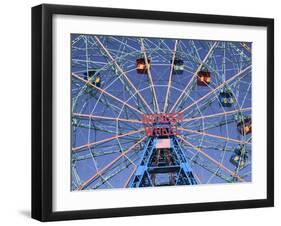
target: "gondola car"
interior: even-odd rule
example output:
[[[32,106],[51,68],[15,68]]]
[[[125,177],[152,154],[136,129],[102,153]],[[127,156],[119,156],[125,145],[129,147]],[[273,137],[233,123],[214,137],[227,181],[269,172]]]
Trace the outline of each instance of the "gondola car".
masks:
[[[184,61],[181,59],[176,58],[174,61],[173,66],[173,74],[183,74],[184,70]],[[172,61],[171,62],[172,64]]]
[[[98,72],[96,70],[92,69],[90,70],[87,71],[89,72],[85,72],[84,75],[84,79],[88,81],[91,81],[91,85],[92,84],[98,87],[101,87],[101,78],[99,74],[95,74]]]
[[[147,66],[146,63],[145,58],[143,57],[136,59],[136,70],[138,74],[147,74],[147,73],[151,66],[150,60],[151,59],[147,58]]]
[[[200,70],[197,74],[197,85],[200,86],[208,86],[206,85],[210,84],[211,80],[211,73],[209,71],[205,70]]]
[[[233,93],[229,90],[225,89],[222,89],[220,92],[219,96],[220,102],[223,107],[231,107],[233,105],[234,101]]]
[[[245,164],[248,157],[246,153],[242,153],[241,151],[242,149],[239,145],[238,148],[235,149],[233,154],[231,155],[230,159],[230,163],[234,165],[235,167],[239,167],[240,169],[245,167]]]
[[[245,135],[246,135],[252,132],[252,122],[250,117],[246,117],[246,118],[240,120],[237,124],[237,130],[238,130],[240,134]]]

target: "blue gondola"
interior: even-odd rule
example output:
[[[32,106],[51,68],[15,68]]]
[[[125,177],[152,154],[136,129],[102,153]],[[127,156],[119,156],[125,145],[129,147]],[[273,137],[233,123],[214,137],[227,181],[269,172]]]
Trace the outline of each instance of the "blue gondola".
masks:
[[[86,72],[82,75],[84,75],[84,79],[92,82],[90,83],[98,87],[101,87],[101,78],[99,74],[95,74],[98,72],[95,70],[88,70],[88,72]]]
[[[174,61],[173,68],[173,73],[176,74],[183,74],[184,70],[184,61],[181,59],[177,59],[177,57]]]
[[[233,105],[234,101],[233,93],[230,90],[222,89],[220,92],[219,96],[220,102],[223,107],[231,107]]]
[[[239,145],[238,148],[235,149],[234,152],[230,158],[230,163],[234,165],[235,167],[239,167],[240,169],[245,167],[245,165],[247,158],[248,158],[246,153],[241,153],[242,149]]]

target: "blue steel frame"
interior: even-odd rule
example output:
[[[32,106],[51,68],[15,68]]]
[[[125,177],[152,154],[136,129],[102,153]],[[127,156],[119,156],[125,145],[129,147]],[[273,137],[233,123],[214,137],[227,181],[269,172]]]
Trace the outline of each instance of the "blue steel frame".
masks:
[[[168,165],[164,166],[152,166],[152,159],[153,155],[155,155],[157,150],[156,147],[157,140],[160,139],[157,137],[149,138],[145,147],[144,153],[141,162],[136,171],[135,175],[133,179],[129,185],[129,187],[138,187],[161,186],[152,182],[151,177],[152,174],[155,175],[171,173],[176,173],[176,179],[174,185],[192,185],[197,184],[187,160],[186,159],[178,142],[176,137],[173,136],[165,139],[170,139],[171,143],[169,151],[173,157],[173,164]],[[172,183],[167,185],[173,185]]]

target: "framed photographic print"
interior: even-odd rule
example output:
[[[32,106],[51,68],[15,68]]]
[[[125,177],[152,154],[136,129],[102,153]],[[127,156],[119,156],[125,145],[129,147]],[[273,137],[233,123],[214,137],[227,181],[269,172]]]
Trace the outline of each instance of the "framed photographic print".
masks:
[[[47,221],[140,215],[244,208],[267,207],[274,205],[274,45],[274,19],[194,14],[153,11],[57,5],[44,5],[32,7],[32,217],[41,221]]]

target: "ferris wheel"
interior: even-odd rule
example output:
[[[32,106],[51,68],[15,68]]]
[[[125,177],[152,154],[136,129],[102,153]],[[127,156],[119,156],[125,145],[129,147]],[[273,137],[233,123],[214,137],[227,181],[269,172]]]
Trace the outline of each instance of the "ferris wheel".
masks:
[[[91,35],[71,34],[71,72],[72,118],[71,190],[86,190],[112,188],[143,187],[229,183],[248,182],[252,181],[251,170],[251,161],[252,157],[251,142],[252,123],[251,112],[252,99],[251,94],[251,43],[226,41],[191,40]],[[149,117],[151,121],[150,126],[144,122],[143,117]],[[147,132],[148,125],[152,128],[151,133]],[[174,120],[177,116],[181,120]]]

